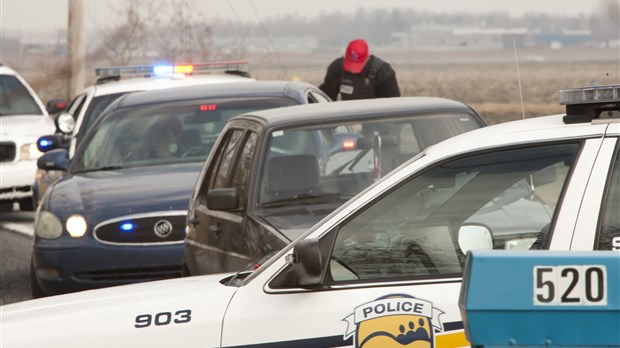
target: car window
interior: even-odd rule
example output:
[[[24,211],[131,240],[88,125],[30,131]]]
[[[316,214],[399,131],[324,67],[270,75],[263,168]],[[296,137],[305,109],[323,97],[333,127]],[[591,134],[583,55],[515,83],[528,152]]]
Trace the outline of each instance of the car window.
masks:
[[[309,91],[307,97],[308,103],[319,103],[328,102],[330,101],[329,98],[321,94],[314,91]]]
[[[73,170],[84,171],[150,166],[177,163],[200,162],[205,161],[225,124],[232,117],[249,111],[286,105],[293,102],[290,98],[278,97],[253,98],[243,97],[241,98],[211,98],[196,100],[177,100],[164,103],[155,103],[111,110],[104,118],[93,125],[93,132],[86,132],[86,136],[76,152],[76,161],[72,162]],[[222,166],[230,164],[226,162]]]
[[[240,154],[232,173],[232,187],[236,187],[239,201],[239,208],[245,208],[247,200],[247,195],[248,183],[250,176],[249,177],[258,139],[258,135],[251,131],[247,136]]]
[[[494,249],[527,249],[544,247],[549,228],[568,174],[580,147],[579,142],[500,151],[468,157],[441,164],[408,181],[384,196],[339,228],[331,255],[330,280],[334,282],[414,277],[455,276],[461,274],[466,251],[477,248]]]
[[[93,97],[82,117],[80,127],[77,131],[76,141],[76,145],[79,144],[89,128],[104,110],[110,104],[119,97],[125,94],[125,92],[119,93],[112,94]],[[80,111],[76,109],[75,113],[71,113],[74,117],[78,117]]]
[[[612,165],[611,178],[607,192],[608,194],[604,206],[603,221],[599,229],[598,236],[598,241],[596,249],[601,250],[620,250],[620,146],[617,146],[615,152],[615,159]]]
[[[217,156],[218,160],[213,168],[212,181],[210,185],[211,188],[223,188],[228,186],[228,176],[229,170],[233,163],[235,153],[241,142],[243,131],[241,130],[233,130],[227,138],[226,146],[222,149],[222,153]]]
[[[66,109],[68,111],[65,111],[74,117],[77,117],[78,114],[84,104],[84,102],[86,99],[86,94],[81,94],[79,95],[73,99]]]
[[[25,115],[43,115],[42,111],[28,89],[27,89],[17,77],[12,75],[3,75],[0,79],[0,116]]]
[[[418,115],[401,115],[397,118],[377,117],[364,121],[335,122],[307,127],[294,127],[274,130],[269,135],[269,144],[266,163],[263,172],[259,204],[272,204],[285,199],[294,204],[289,198],[299,196],[298,204],[307,204],[307,194],[324,196],[339,193],[343,199],[352,197],[389,172],[427,147],[448,138],[480,127],[470,114],[432,114],[422,116]],[[294,164],[305,168],[298,167],[299,172],[307,175],[294,175],[293,171],[274,170],[274,166],[289,167]],[[318,179],[310,176],[313,171],[312,157],[318,164]],[[285,188],[281,183],[287,183]]]

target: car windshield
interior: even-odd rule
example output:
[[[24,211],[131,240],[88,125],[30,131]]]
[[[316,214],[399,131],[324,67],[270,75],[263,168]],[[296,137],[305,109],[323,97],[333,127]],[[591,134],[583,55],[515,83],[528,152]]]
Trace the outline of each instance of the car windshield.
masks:
[[[481,127],[472,115],[460,113],[443,113],[422,115],[403,115],[392,118],[376,118],[368,120],[343,123],[333,123],[300,128],[279,129],[271,133],[266,163],[264,167],[259,200],[261,206],[266,207],[288,204],[310,204],[338,199],[345,200],[357,194],[393,169],[419,153],[427,147],[450,137]]]
[[[123,92],[121,93],[117,93],[93,97],[93,98],[87,109],[84,114],[81,125],[77,135],[77,143],[79,144],[86,132],[82,130],[87,130],[103,112],[107,106],[111,104],[114,100],[123,95],[127,92]],[[72,116],[76,117],[79,115],[74,115]]]
[[[247,112],[295,104],[294,100],[283,97],[245,97],[243,98],[228,98],[208,99],[151,104],[114,111],[95,123],[78,149],[72,167],[73,172],[95,171],[178,163],[201,162],[205,160],[226,122],[232,117]]]
[[[10,75],[3,75],[0,79],[0,116],[31,115],[43,115],[43,112],[29,91],[16,76]]]

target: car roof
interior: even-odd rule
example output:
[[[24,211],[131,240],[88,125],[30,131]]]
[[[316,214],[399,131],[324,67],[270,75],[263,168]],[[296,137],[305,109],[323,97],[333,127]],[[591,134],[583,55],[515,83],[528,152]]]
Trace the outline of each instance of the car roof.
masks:
[[[7,75],[18,75],[17,72],[7,66],[3,65],[0,65],[0,74]]]
[[[484,125],[484,121],[477,112],[465,104],[453,100],[433,97],[395,97],[391,98],[384,98],[340,101],[332,103],[320,103],[292,106],[281,108],[258,111],[234,117],[229,122],[240,119],[251,119],[266,124],[270,127],[276,128],[292,124],[298,124],[325,123],[331,120],[346,121],[347,119],[356,120],[378,116],[389,117],[390,115],[444,113],[464,112],[476,115]]]
[[[613,131],[612,125],[616,125],[615,130],[616,135],[620,132],[620,128],[617,123],[611,123],[593,122],[565,124],[564,119],[564,114],[537,117],[523,120],[511,121],[474,130],[452,137],[430,147],[426,150],[428,155],[440,157],[466,152],[492,150],[504,147],[515,146],[537,142],[568,141],[572,139],[580,139],[600,137],[607,131]]]
[[[223,83],[245,81],[254,81],[254,79],[232,74],[206,74],[202,75],[198,75],[188,76],[180,75],[165,77],[154,77],[150,78],[146,77],[131,78],[97,84],[88,87],[94,89],[94,95],[96,96],[127,92],[150,90],[184,86],[203,85],[213,83]]]
[[[314,86],[306,82],[300,81],[256,81],[239,81],[222,84],[214,84],[178,87],[173,89],[144,91],[126,94],[118,99],[110,105],[109,110],[149,104],[163,103],[180,100],[189,100],[205,98],[259,96],[293,96],[307,89],[319,89]]]

